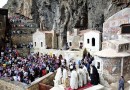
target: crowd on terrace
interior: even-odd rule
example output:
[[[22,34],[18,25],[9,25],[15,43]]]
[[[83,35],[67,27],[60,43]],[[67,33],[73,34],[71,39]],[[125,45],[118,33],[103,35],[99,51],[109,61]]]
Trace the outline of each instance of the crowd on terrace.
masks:
[[[17,12],[14,16],[10,17],[9,18],[11,24],[13,28],[20,27],[21,28],[22,27],[31,28],[35,26],[33,23],[34,22],[29,23],[26,21],[32,20],[30,18],[26,17],[25,16],[18,13]]]
[[[55,54],[48,55],[48,54],[43,55],[42,52],[39,56],[39,53],[34,54],[30,54],[26,57],[20,57],[19,53],[16,48],[10,48],[6,47],[5,50],[1,50],[0,68],[0,75],[1,79],[3,77],[8,78],[13,81],[17,81],[22,82],[28,84],[29,84],[38,78],[39,78],[45,75],[50,72],[53,72],[57,70],[57,74],[59,68],[62,68],[63,72],[61,73],[63,74],[65,68],[68,72],[69,69],[70,71],[71,72],[76,69],[77,62],[75,62],[72,60],[68,61],[70,62],[68,64],[67,61],[62,55],[56,56],[55,55]],[[88,53],[82,60],[78,60],[79,69],[80,68],[86,68],[86,69],[90,76],[91,74],[90,65],[92,63],[93,57]],[[93,81],[92,81],[93,85],[95,81]],[[92,79],[93,80],[92,77],[91,75],[91,81]],[[60,76],[58,73],[58,77]],[[88,80],[84,81],[87,82],[87,81]]]
[[[8,77],[10,80],[23,82],[27,84],[28,84],[34,81],[35,79],[43,76],[50,72],[54,72],[61,64],[61,59],[62,55],[61,55],[58,57],[57,58],[54,54],[52,55],[47,55],[47,54],[39,56],[39,53],[34,54],[30,54],[26,57],[21,57],[19,56],[19,52],[14,48],[11,49],[7,47],[4,51],[3,49],[1,53],[0,68],[0,77]]]

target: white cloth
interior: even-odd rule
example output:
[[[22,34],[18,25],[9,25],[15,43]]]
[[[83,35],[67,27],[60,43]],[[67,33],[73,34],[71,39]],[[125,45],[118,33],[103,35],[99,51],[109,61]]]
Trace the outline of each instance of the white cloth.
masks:
[[[64,65],[64,59],[62,59],[61,62],[62,65]]]
[[[77,89],[78,87],[78,76],[76,71],[74,69],[71,73],[70,83],[70,87],[73,89]]]
[[[58,84],[59,86],[61,84],[62,72],[60,66],[57,70],[55,77],[55,81],[59,83]]]
[[[83,85],[83,77],[82,79],[83,76],[81,68],[80,67],[77,71],[79,79],[78,83],[79,87],[82,87]]]
[[[62,80],[65,81],[68,77],[68,73],[66,69],[63,69],[63,76]]]
[[[18,81],[18,80],[17,76],[13,76],[14,81]]]
[[[24,77],[28,76],[28,72],[24,72]]]
[[[83,79],[83,84],[86,85],[87,84],[87,80],[88,72],[86,67],[84,65],[82,69]]]

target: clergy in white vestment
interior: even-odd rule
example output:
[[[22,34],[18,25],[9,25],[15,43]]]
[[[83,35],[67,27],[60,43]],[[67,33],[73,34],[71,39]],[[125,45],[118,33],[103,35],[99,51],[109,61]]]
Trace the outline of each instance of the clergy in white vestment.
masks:
[[[68,78],[68,74],[67,67],[65,65],[63,68],[63,72],[62,83],[63,83],[66,88],[67,86]]]
[[[73,68],[72,72],[71,70],[70,79],[70,85],[71,89],[78,89],[78,76],[75,68]]]
[[[58,85],[62,84],[62,67],[59,67],[57,70],[55,77],[55,81],[56,83],[57,81]]]
[[[83,75],[83,84],[86,85],[87,83],[87,78],[88,80],[87,76],[88,78],[88,73],[87,69],[85,65],[84,64],[82,69]]]
[[[81,87],[83,86],[83,75],[82,70],[82,66],[80,64],[78,71],[77,69],[78,77],[78,86]]]

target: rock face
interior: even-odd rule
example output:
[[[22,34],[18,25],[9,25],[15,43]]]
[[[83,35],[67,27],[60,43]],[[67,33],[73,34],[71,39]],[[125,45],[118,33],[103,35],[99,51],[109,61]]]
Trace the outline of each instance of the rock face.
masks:
[[[31,18],[37,23],[39,24],[39,28],[40,27],[43,29],[47,29],[49,30],[54,29],[61,33],[63,35],[63,39],[66,39],[66,31],[71,31],[74,27],[82,29],[91,28],[96,29],[102,31],[102,28],[104,20],[115,13],[123,8],[128,7],[129,5],[129,0],[8,0],[8,3],[3,7],[9,9],[10,15],[14,12],[23,14],[24,15]]]

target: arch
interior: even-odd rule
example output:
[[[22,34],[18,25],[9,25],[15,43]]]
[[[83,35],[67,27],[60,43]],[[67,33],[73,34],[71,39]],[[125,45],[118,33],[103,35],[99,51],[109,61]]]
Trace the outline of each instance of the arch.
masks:
[[[95,38],[92,38],[92,46],[95,46]]]
[[[41,42],[41,47],[43,47],[43,42]]]

